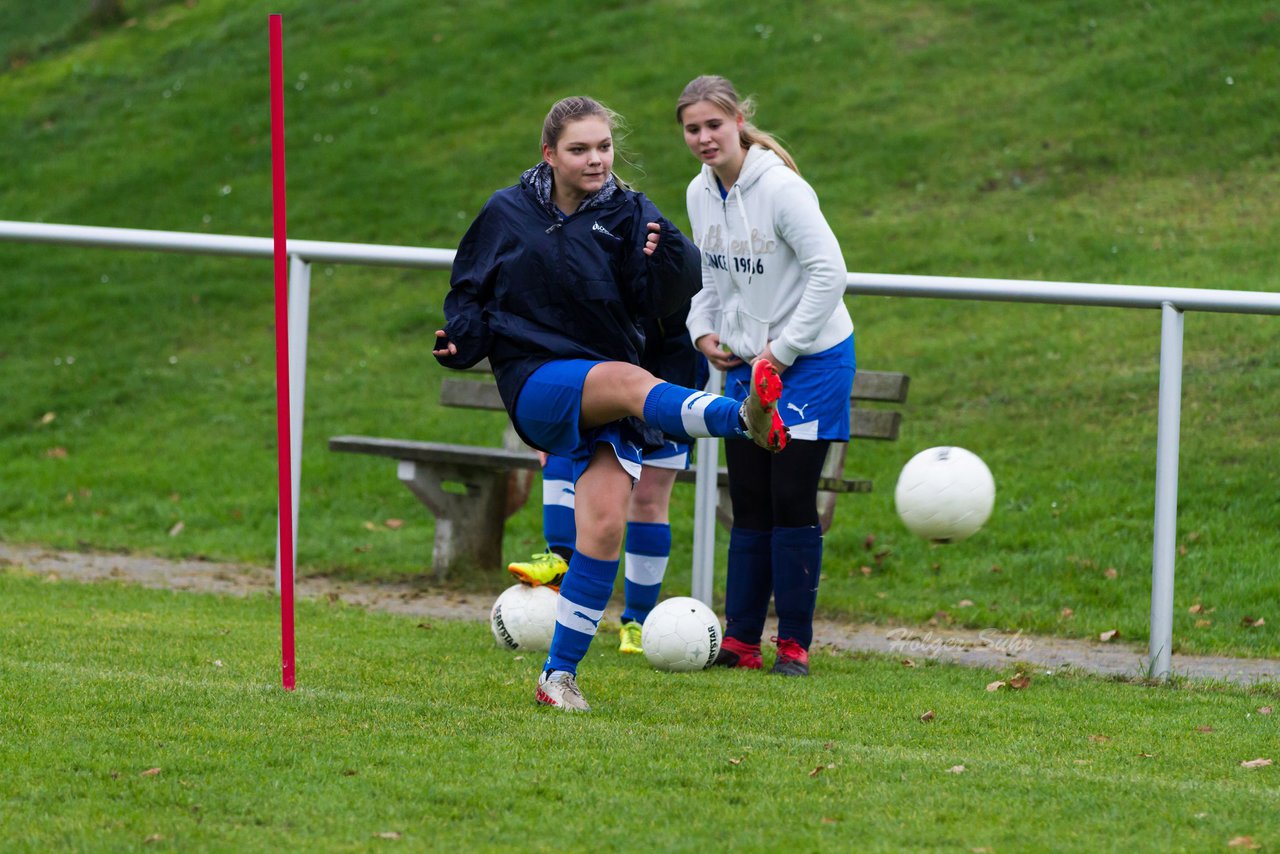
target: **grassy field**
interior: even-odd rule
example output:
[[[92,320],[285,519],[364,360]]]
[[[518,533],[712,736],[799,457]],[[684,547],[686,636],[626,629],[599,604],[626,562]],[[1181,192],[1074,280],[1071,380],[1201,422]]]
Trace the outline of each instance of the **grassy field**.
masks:
[[[299,690],[289,695],[278,688],[278,616],[274,601],[173,593],[109,584],[54,583],[11,569],[1,574],[0,697],[0,823],[6,850],[365,850],[394,845],[419,850],[675,850],[1168,851],[1216,850],[1243,836],[1267,847],[1280,838],[1276,767],[1243,768],[1241,762],[1275,757],[1274,690],[1189,686],[1151,688],[1032,670],[1027,688],[987,692],[986,684],[1015,675],[923,663],[911,670],[890,659],[819,655],[809,681],[727,671],[664,675],[602,643],[583,664],[582,683],[596,709],[584,717],[536,708],[531,695],[541,656],[498,650],[484,624],[418,620],[309,601],[299,606]]]
[[[713,5],[677,0],[569,9],[526,3],[284,3],[291,230],[302,238],[452,247],[487,196],[534,161],[541,116],[556,97],[588,91],[629,117],[627,174],[679,223],[691,160],[670,112],[681,86],[696,73],[722,72],[760,98],[759,124],[781,133],[819,193],[852,270],[1274,290],[1280,207],[1277,162],[1280,22],[1267,2],[816,2],[792,6],[750,1],[721,16]],[[909,372],[913,384],[901,441],[853,448],[847,470],[876,480],[875,494],[842,499],[828,545],[820,609],[829,616],[890,622],[927,620],[1089,637],[1112,628],[1133,639],[1146,636],[1153,512],[1158,323],[1155,312],[854,297],[861,367]],[[265,262],[0,244],[5,306],[0,320],[0,538],[14,542],[269,563],[274,552],[275,428],[270,264]],[[271,232],[265,12],[226,0],[191,3],[126,2],[133,23],[107,32],[76,29],[74,3],[46,3],[40,14],[1,17],[0,218],[233,234]],[[319,266],[314,275],[299,548],[301,573],[427,581],[433,521],[382,461],[327,453],[326,439],[340,432],[497,443],[503,421],[434,407],[441,372],[428,353],[448,279],[441,273]],[[1276,655],[1280,485],[1272,447],[1280,396],[1275,318],[1196,314],[1187,317],[1174,640],[1178,651]],[[890,497],[898,469],[917,451],[940,443],[966,446],[987,460],[999,486],[995,515],[968,543],[938,549],[910,537],[895,518]],[[678,489],[670,593],[687,592],[692,490]],[[508,525],[508,556],[540,549],[538,507],[529,506]],[[504,583],[496,566],[449,583],[494,592]]]

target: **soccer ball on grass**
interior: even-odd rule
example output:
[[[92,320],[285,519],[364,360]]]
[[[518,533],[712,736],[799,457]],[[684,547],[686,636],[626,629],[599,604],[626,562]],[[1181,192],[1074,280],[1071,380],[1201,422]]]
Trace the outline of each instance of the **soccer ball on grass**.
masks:
[[[546,586],[533,587],[523,584],[516,584],[504,591],[497,599],[491,609],[490,622],[492,632],[499,646],[511,650],[548,651],[550,647],[555,625],[558,594]]]
[[[654,607],[645,620],[641,632],[641,641],[646,658],[657,670],[685,672],[705,669],[713,663],[718,653],[722,636],[719,619],[707,605],[692,597],[671,597]]]
[[[920,536],[937,543],[958,542],[974,534],[989,518],[994,504],[995,486],[990,470],[978,456],[963,448],[945,446],[927,449],[914,456],[903,468],[895,488],[894,499],[898,514],[908,529]]]

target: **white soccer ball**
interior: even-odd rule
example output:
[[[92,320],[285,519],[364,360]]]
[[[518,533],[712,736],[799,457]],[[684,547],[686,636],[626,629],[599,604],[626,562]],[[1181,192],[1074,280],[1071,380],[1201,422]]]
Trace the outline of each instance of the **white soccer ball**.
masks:
[[[534,587],[523,584],[517,584],[503,591],[492,606],[490,618],[491,630],[499,646],[511,650],[549,651],[556,622],[556,613],[558,593],[545,586]]]
[[[995,484],[989,468],[978,456],[963,448],[946,446],[927,449],[914,456],[903,468],[895,488],[894,499],[898,514],[908,529],[920,536],[937,543],[949,543],[961,541],[979,530],[989,517],[994,506]]]
[[[713,663],[719,651],[722,636],[719,619],[707,605],[692,597],[671,597],[656,605],[644,621],[641,633],[641,641],[646,658],[657,670],[685,672],[705,669]]]

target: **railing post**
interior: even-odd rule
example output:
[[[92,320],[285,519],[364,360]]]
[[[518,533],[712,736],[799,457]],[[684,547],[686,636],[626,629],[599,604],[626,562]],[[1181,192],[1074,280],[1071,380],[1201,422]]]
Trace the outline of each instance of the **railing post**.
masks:
[[[719,440],[715,438],[700,438],[696,442],[695,512],[693,536],[691,582],[691,596],[711,607],[715,563],[716,511],[718,500],[718,488]],[[712,366],[705,390],[713,394],[720,393],[722,373]]]
[[[288,314],[289,335],[290,441],[291,476],[293,500],[292,507],[293,554],[297,559],[298,520],[301,501],[300,486],[304,405],[306,376],[307,341],[309,318],[310,264],[300,256],[290,255]],[[278,521],[276,563],[276,591],[280,592],[281,582],[279,536],[280,527]]]
[[[1161,305],[1161,335],[1155,494],[1155,507],[1148,673],[1151,678],[1163,680],[1170,675],[1176,543],[1177,501],[1184,315],[1169,301]]]

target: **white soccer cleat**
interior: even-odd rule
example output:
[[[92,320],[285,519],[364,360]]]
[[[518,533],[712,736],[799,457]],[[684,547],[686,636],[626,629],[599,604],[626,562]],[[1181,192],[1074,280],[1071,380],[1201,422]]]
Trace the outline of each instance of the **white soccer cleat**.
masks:
[[[539,678],[536,693],[536,701],[540,704],[571,712],[579,711],[584,712],[591,710],[577,685],[574,674],[561,670],[543,671]]]

